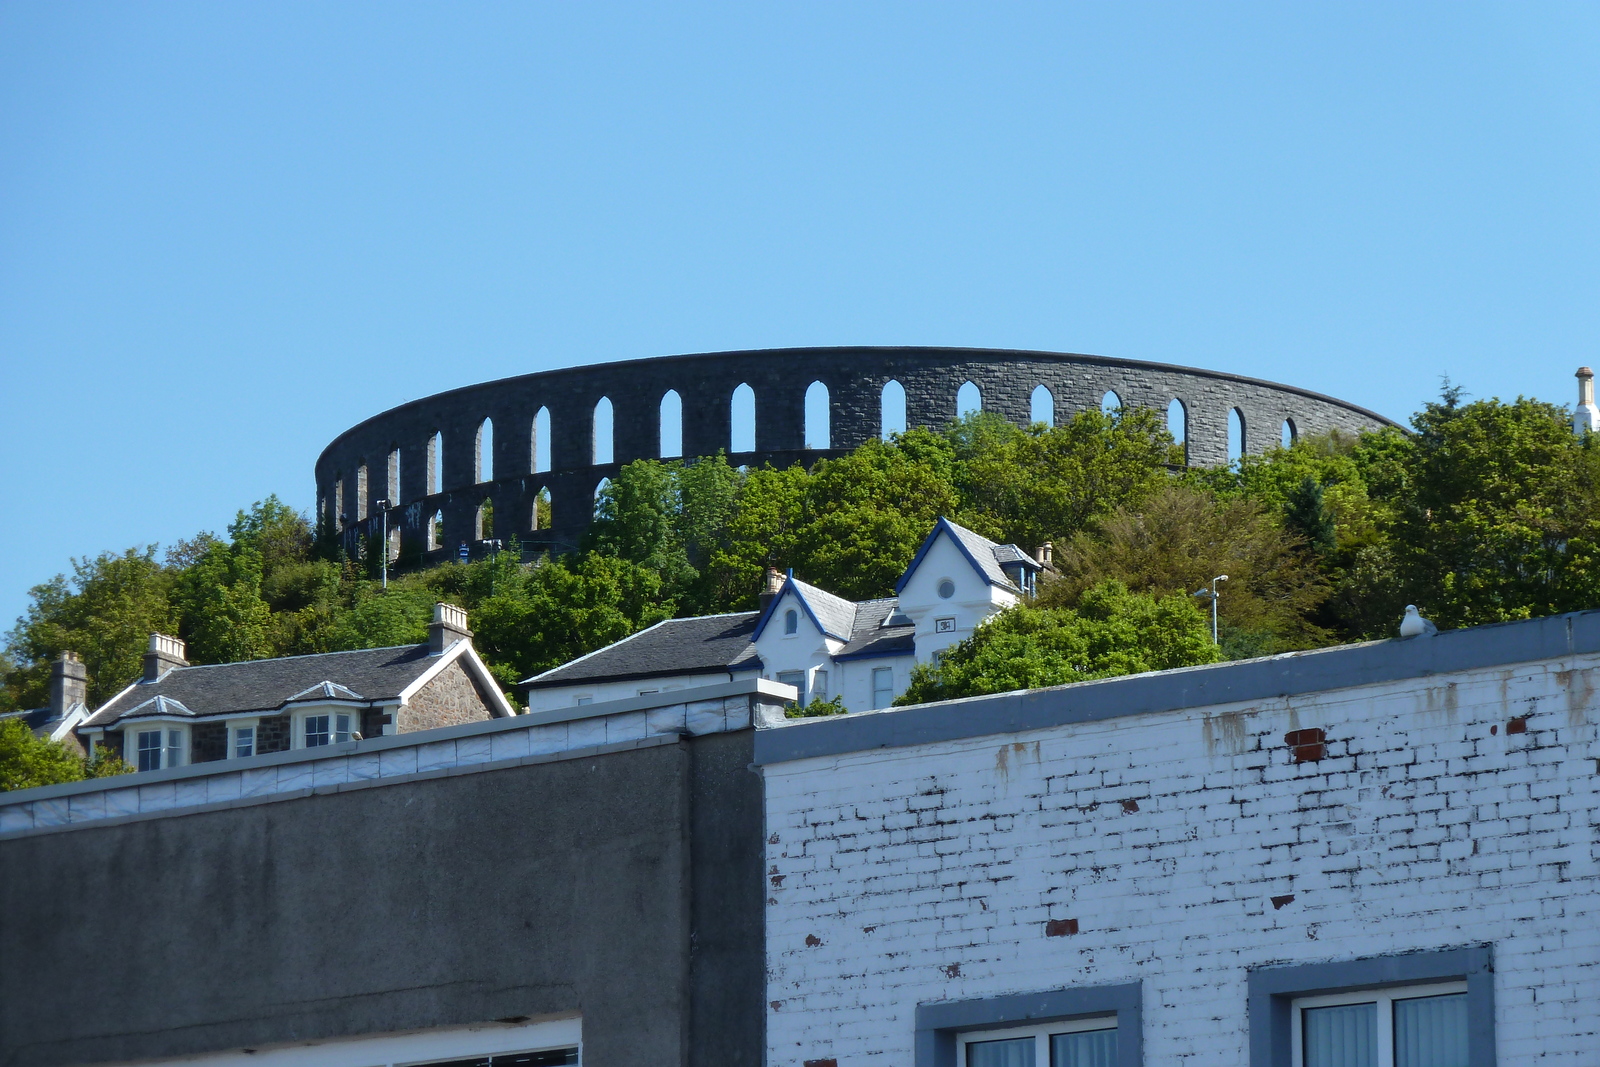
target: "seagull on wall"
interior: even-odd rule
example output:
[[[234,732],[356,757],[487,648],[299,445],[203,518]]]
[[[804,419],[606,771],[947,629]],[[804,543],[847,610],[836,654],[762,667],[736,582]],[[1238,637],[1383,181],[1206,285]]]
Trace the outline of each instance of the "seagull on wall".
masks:
[[[1399,629],[1399,637],[1404,638],[1409,638],[1426,635],[1432,635],[1438,632],[1437,627],[1432,621],[1421,617],[1415,605],[1407,605]]]

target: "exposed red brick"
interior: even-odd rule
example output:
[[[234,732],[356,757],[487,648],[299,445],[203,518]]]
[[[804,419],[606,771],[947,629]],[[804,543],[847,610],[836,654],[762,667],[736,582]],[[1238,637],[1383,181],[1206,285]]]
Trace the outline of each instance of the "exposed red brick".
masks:
[[[1297,745],[1292,752],[1293,762],[1298,763],[1319,761],[1326,757],[1326,745],[1321,743]]]
[[[1079,924],[1077,918],[1050,920],[1046,923],[1045,932],[1046,936],[1050,937],[1074,935],[1079,932]]]
[[[1526,717],[1517,717],[1510,720],[1507,724],[1507,734],[1523,734],[1527,732],[1527,721]]]
[[[837,1060],[834,1058],[826,1058],[824,1059],[813,1059],[804,1061],[804,1067],[837,1067]]]
[[[1277,910],[1294,901],[1296,897],[1292,894],[1273,896],[1270,898],[1275,910]]]
[[[954,963],[940,968],[947,978],[952,978],[959,977],[961,973],[960,963]]]
[[[805,944],[809,947],[817,947],[822,945],[823,943],[820,938],[813,934],[808,934],[805,940]]]
[[[1129,798],[1122,801],[1121,806],[1124,813],[1135,813],[1140,810],[1137,800]]]
[[[1297,746],[1323,743],[1326,739],[1324,730],[1320,728],[1308,728],[1289,732],[1284,736],[1285,743],[1290,746]]]

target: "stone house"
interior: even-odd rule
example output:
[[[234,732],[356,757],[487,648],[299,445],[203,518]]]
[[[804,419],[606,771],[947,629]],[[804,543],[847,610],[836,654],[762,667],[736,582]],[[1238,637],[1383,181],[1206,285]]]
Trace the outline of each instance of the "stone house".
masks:
[[[199,666],[187,664],[183,640],[153,633],[141,677],[92,712],[81,711],[71,730],[87,749],[107,748],[141,771],[163,770],[196,763],[238,759],[511,716],[516,713],[473,648],[466,613],[455,605],[437,604],[425,644]]]
[[[934,662],[947,648],[970,636],[980,622],[1031,593],[1043,564],[1014,545],[1000,545],[941,517],[896,585],[896,597],[852,602],[794,577],[770,572],[760,611],[665,621],[609,646],[521,682],[530,710],[544,710],[674,690],[745,677],[761,677],[794,687],[797,701],[838,698],[849,712],[886,707],[908,687],[913,664]]]

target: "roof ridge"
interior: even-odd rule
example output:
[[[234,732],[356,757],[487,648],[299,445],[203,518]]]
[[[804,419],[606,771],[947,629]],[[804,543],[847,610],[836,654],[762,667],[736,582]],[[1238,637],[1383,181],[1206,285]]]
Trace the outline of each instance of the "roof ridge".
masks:
[[[286,656],[270,657],[253,660],[231,661],[226,663],[210,664],[188,664],[184,666],[171,668],[167,674],[185,671],[258,664],[269,662],[351,654],[365,652],[376,652],[427,647],[425,642],[394,646],[379,646],[371,648],[338,650],[315,653],[304,653]]]

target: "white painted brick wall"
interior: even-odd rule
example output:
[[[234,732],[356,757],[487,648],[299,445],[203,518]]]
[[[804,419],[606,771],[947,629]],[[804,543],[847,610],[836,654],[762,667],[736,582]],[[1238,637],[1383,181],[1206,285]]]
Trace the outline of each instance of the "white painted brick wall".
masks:
[[[768,842],[769,1065],[776,1067],[835,1057],[840,1065],[910,1065],[917,1003],[1142,980],[1146,1063],[1165,1065],[1247,1065],[1246,972],[1257,965],[1327,961],[1492,942],[1496,961],[1497,1048],[1500,1064],[1600,1065],[1600,893],[1599,656],[1587,656],[1245,705],[1146,714],[1034,731],[768,765],[765,769]],[[1328,759],[1295,765],[1284,734],[1312,726],[1327,730]],[[1046,920],[1071,918],[1081,925],[1074,936],[1045,937]],[[1527,733],[1507,734],[1509,720],[1526,715]],[[1277,910],[1269,898],[1291,894],[1295,899]]]

